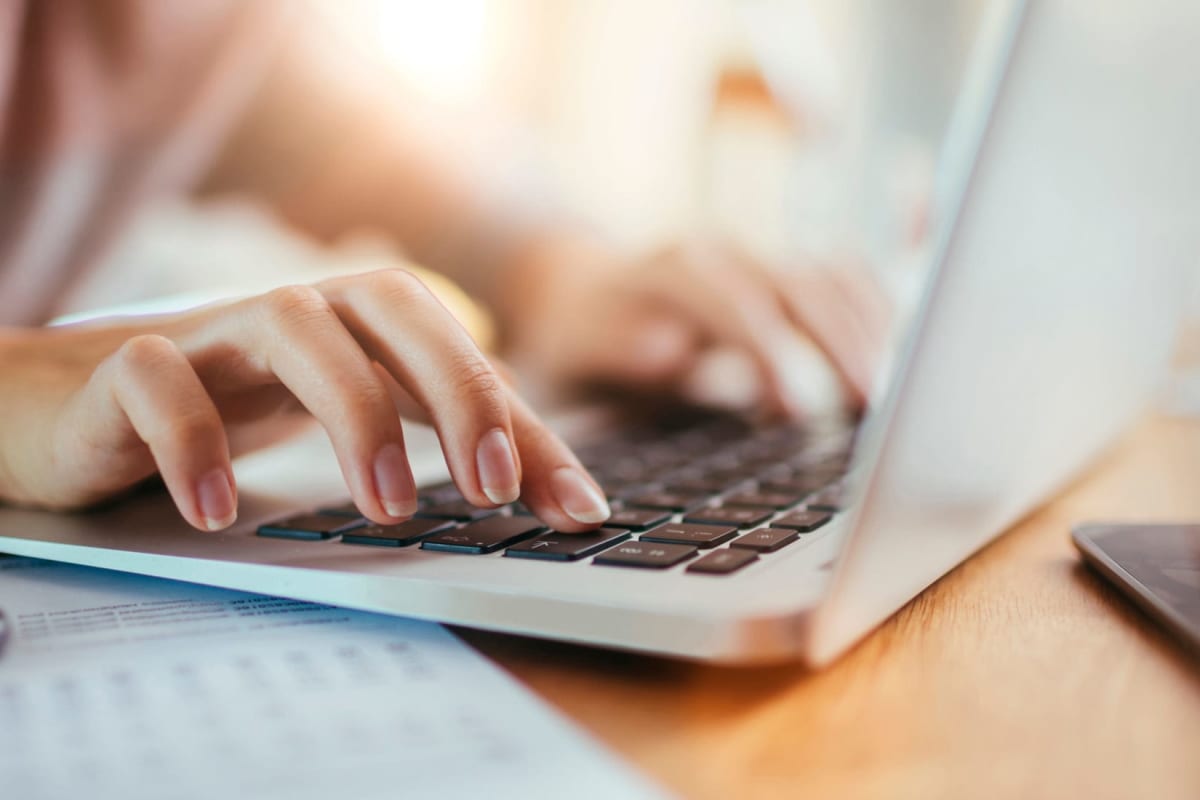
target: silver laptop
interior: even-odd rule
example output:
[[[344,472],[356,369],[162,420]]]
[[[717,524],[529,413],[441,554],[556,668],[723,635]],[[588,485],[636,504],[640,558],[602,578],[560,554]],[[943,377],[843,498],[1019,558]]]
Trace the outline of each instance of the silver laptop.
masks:
[[[344,502],[333,457],[317,443],[300,443],[241,462],[242,520],[232,531],[213,535],[184,526],[164,495],[139,498],[99,512],[67,516],[17,510],[0,511],[0,551],[535,636],[730,663],[799,659],[825,664],[1076,475],[1139,415],[1165,372],[1190,275],[1200,255],[1200,6],[1192,0],[1033,0],[999,4],[989,18],[954,122],[940,199],[941,230],[926,296],[887,391],[856,437],[838,429],[749,428],[714,418],[626,436],[616,431],[581,452],[625,505],[610,528],[581,540],[546,532],[518,506],[478,519],[445,485],[427,490],[421,520],[402,531],[367,527]]]

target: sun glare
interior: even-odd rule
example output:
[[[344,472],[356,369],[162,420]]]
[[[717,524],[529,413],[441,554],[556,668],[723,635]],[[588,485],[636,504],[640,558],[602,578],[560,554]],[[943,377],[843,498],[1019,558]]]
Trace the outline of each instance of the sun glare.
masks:
[[[344,7],[377,57],[406,77],[420,91],[445,101],[466,101],[480,93],[492,49],[491,28],[492,4],[484,0],[357,0]]]

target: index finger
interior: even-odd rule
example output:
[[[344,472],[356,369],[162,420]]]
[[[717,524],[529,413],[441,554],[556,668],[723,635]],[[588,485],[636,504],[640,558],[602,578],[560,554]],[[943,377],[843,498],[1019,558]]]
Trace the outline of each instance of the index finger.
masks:
[[[517,399],[452,314],[413,276],[391,270],[346,283],[332,282],[322,285],[349,330],[367,351],[428,414],[437,430],[452,474],[463,496],[476,505],[501,505],[524,497],[538,516],[561,530],[579,530],[598,526],[611,513],[601,491],[560,441]],[[527,458],[534,469],[523,470]]]
[[[508,402],[501,380],[464,328],[416,276],[401,270],[387,270],[365,275],[323,282],[318,286],[358,344],[423,408],[437,430],[449,469],[463,496],[477,506],[496,506],[515,501],[520,493],[521,467]]]

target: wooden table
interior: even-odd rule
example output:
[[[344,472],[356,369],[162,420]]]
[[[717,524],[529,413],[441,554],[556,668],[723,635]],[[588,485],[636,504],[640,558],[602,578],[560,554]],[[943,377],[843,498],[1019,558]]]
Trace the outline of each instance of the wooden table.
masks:
[[[1200,519],[1200,422],[1157,418],[1144,423],[1076,485],[929,589],[832,668],[815,674],[796,667],[729,670],[476,632],[465,637],[639,768],[684,797],[943,798],[1200,798],[1200,660],[1193,660],[1083,567],[1067,536],[1071,525],[1088,519]]]

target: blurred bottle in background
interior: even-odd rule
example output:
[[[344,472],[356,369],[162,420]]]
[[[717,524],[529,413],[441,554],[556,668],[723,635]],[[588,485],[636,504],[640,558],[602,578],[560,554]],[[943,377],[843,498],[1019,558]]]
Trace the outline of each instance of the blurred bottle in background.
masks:
[[[812,243],[837,242],[859,249],[889,282],[908,282],[927,261],[927,246],[935,220],[934,195],[938,159],[987,0],[916,0],[902,4],[868,0],[746,0],[737,6],[760,65],[782,105],[810,131],[794,170],[794,194],[811,193],[811,199],[793,227]]]

